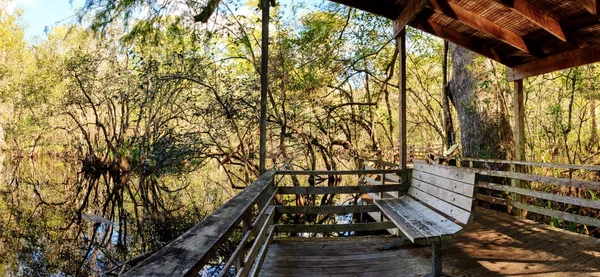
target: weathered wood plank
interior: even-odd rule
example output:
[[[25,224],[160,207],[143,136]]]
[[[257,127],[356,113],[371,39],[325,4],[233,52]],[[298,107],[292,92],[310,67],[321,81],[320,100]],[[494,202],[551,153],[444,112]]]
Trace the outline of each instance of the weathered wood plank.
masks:
[[[435,197],[424,192],[412,186],[409,190],[409,195],[410,195],[424,203],[449,216],[463,223],[464,224],[468,223],[471,216],[470,212],[462,209],[440,200]]]
[[[428,0],[409,0],[398,16],[394,23],[394,38],[397,38],[403,30],[407,24],[414,20],[418,14],[425,6]]]
[[[435,185],[444,182],[444,180],[440,180],[436,182],[429,183],[413,178],[411,185],[431,195],[448,203],[461,208],[467,211],[471,211],[473,207],[473,200],[471,197],[467,197],[461,194],[456,193],[452,191],[446,190]]]
[[[278,187],[278,194],[345,194],[364,193],[368,193],[372,192],[376,193],[383,192],[403,190],[406,190],[408,186],[406,185],[382,185],[378,186],[346,186],[324,187]]]
[[[537,167],[554,168],[559,168],[579,170],[596,171],[600,171],[600,166],[594,165],[580,165],[564,164],[544,163],[527,161],[505,160],[484,159],[474,158],[466,158],[448,158],[452,160],[463,161],[475,162],[488,163],[503,164],[518,165],[533,166]]]
[[[232,265],[243,255],[245,250],[244,248],[247,243],[249,238],[256,236],[261,229],[257,227],[264,225],[265,221],[274,219],[272,216],[274,213],[275,206],[271,205],[264,208],[260,211],[252,225],[251,224],[252,228],[244,233],[244,235],[238,244],[236,248],[224,266],[220,273],[219,277],[226,277]]]
[[[438,165],[432,165],[419,161],[414,161],[414,170],[416,170],[428,173],[434,175],[454,180],[469,184],[474,184],[476,175],[475,173],[455,167],[451,167]]]
[[[443,179],[443,182],[438,182],[442,177],[416,170],[413,170],[413,179],[417,179],[429,183],[436,183],[436,186],[455,192],[468,197],[471,197],[473,194],[475,186],[474,187],[473,183],[469,184],[454,180],[448,179]]]
[[[562,186],[566,186],[582,188],[597,190],[600,190],[600,182],[578,180],[545,176],[524,173],[501,171],[482,169],[467,169],[482,175],[500,177],[536,182],[545,183]]]
[[[384,230],[388,229],[395,228],[395,225],[391,222],[371,222],[369,223],[338,224],[320,225],[290,224],[283,225],[281,224],[276,225],[276,232],[291,233],[325,233],[344,232],[357,231],[355,232],[367,231]]]
[[[353,205],[331,206],[288,206],[276,205],[275,208],[276,212],[280,214],[338,214],[359,213],[363,213],[379,211],[378,207],[375,205]]]
[[[482,194],[477,193],[475,196],[476,199],[484,201],[502,205],[507,205],[508,201],[508,199],[500,198]]]
[[[399,228],[403,235],[412,241],[415,242],[419,240],[426,240],[431,234],[426,233],[420,229],[416,226],[412,225],[405,214],[396,212],[392,207],[388,204],[387,199],[375,200],[374,202],[381,210],[384,215],[395,225],[395,227]]]
[[[252,268],[249,274],[247,275],[254,277],[258,277],[261,269],[266,257],[269,248],[273,240],[275,227],[274,225],[270,225],[266,240],[266,241],[262,246],[255,262],[252,266]]]
[[[277,170],[275,174],[282,175],[349,175],[372,174],[381,174],[379,173],[399,174],[401,173],[399,169],[375,169],[371,170],[313,170],[315,171],[307,170]]]
[[[382,211],[397,227],[401,229],[406,236],[413,242],[423,242],[432,239],[448,239],[463,228],[437,213],[414,200],[409,197],[403,197],[399,199],[384,199],[375,201]]]
[[[549,216],[559,218],[564,220],[578,223],[593,226],[600,227],[600,219],[584,216],[558,211],[548,209],[537,206],[530,205],[517,202],[513,201],[509,201],[508,204],[517,208],[526,210],[531,212]]]
[[[236,276],[240,277],[243,276],[247,276],[250,271],[251,270],[257,256],[268,238],[268,236],[272,236],[273,231],[272,226],[273,224],[274,214],[271,210],[266,221],[260,227],[259,231],[255,239],[253,244],[247,254],[243,265],[241,270],[238,269]]]
[[[596,209],[600,209],[600,200],[585,199],[583,198],[565,196],[556,194],[539,191],[523,188],[515,187],[492,183],[486,182],[479,182],[477,186],[480,187],[502,191],[505,191],[538,198],[574,205],[584,207],[592,208]]]
[[[433,10],[456,20],[458,20],[476,29],[500,40],[524,52],[537,55],[536,51],[529,47],[522,37],[507,29],[485,18],[480,15],[465,9],[458,5],[446,0],[430,0],[431,5]]]
[[[130,270],[122,276],[195,276],[204,265],[210,260],[217,249],[229,236],[233,230],[239,223],[243,215],[256,203],[261,192],[271,185],[275,171],[269,171],[262,175],[252,184],[238,194],[198,224],[191,228],[182,235]]]

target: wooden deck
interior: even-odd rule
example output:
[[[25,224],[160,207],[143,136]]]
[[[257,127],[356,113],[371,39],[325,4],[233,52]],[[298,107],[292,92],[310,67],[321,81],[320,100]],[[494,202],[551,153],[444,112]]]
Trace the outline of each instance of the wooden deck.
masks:
[[[523,220],[485,210],[479,209],[476,213],[475,219],[461,236],[442,245],[444,274],[464,276],[600,276],[600,240]],[[395,237],[387,236],[368,237],[334,238],[276,238],[268,251],[260,276],[374,276],[378,277],[391,276],[421,276],[431,271],[431,246],[405,245],[392,250],[382,251],[377,249],[395,240]]]

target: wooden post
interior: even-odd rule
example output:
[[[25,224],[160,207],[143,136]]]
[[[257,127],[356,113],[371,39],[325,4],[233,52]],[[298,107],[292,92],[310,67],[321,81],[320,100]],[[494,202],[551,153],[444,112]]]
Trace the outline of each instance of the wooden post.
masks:
[[[515,96],[514,97],[514,116],[515,120],[514,125],[515,147],[515,160],[524,161],[525,159],[525,110],[524,103],[523,80],[516,80],[514,83]],[[513,214],[523,218],[525,218],[527,211],[519,209],[513,208]],[[512,186],[521,187],[523,186],[522,181],[514,179],[510,181]],[[522,196],[514,193],[513,201],[522,202]],[[521,172],[523,168],[522,166],[516,165],[514,171]]]
[[[260,83],[261,81],[261,99],[260,122],[260,137],[259,170],[261,175],[265,172],[266,168],[266,115],[267,103],[268,81],[268,55],[269,33],[269,11],[270,5],[269,0],[260,0],[260,3],[262,11],[262,37],[261,70]]]
[[[399,35],[396,38],[396,43],[399,53],[398,59],[399,63],[399,164],[401,172],[401,176],[402,184],[407,184],[407,151],[406,119],[406,52],[405,27],[399,32],[394,31]]]

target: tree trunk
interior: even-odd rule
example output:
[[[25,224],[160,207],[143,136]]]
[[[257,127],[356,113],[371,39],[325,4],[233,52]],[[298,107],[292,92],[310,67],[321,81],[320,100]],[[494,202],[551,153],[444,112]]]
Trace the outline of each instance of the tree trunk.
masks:
[[[442,69],[443,71],[443,84],[441,96],[442,109],[444,134],[445,138],[445,146],[446,150],[455,144],[455,137],[452,119],[451,114],[449,101],[448,84],[448,47],[448,43],[446,40],[444,43],[444,52]]]
[[[501,109],[490,109],[490,103],[499,104],[498,96],[477,86],[478,82],[484,80],[485,63],[476,63],[476,54],[453,44],[449,44],[452,55],[453,76],[448,88],[451,100],[458,114],[461,132],[461,145],[463,156],[492,159],[505,159],[510,158],[513,145],[512,139],[513,135],[507,115],[502,112],[493,112]],[[484,103],[483,99],[493,99]]]
[[[590,152],[595,152],[598,146],[598,132],[597,128],[596,107],[596,100],[591,98],[590,103],[590,110],[589,110],[591,118],[591,136],[588,145],[588,149],[586,149]]]

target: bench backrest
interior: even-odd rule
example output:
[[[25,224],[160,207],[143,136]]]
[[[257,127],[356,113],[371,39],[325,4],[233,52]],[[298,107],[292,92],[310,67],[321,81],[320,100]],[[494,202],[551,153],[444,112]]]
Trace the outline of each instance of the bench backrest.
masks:
[[[428,164],[424,162],[414,161],[414,168],[412,173],[411,186],[408,192],[410,196],[435,209],[439,212],[466,225],[471,220],[474,207],[474,197],[476,177],[476,173],[456,168],[451,168],[446,166],[434,165]]]

